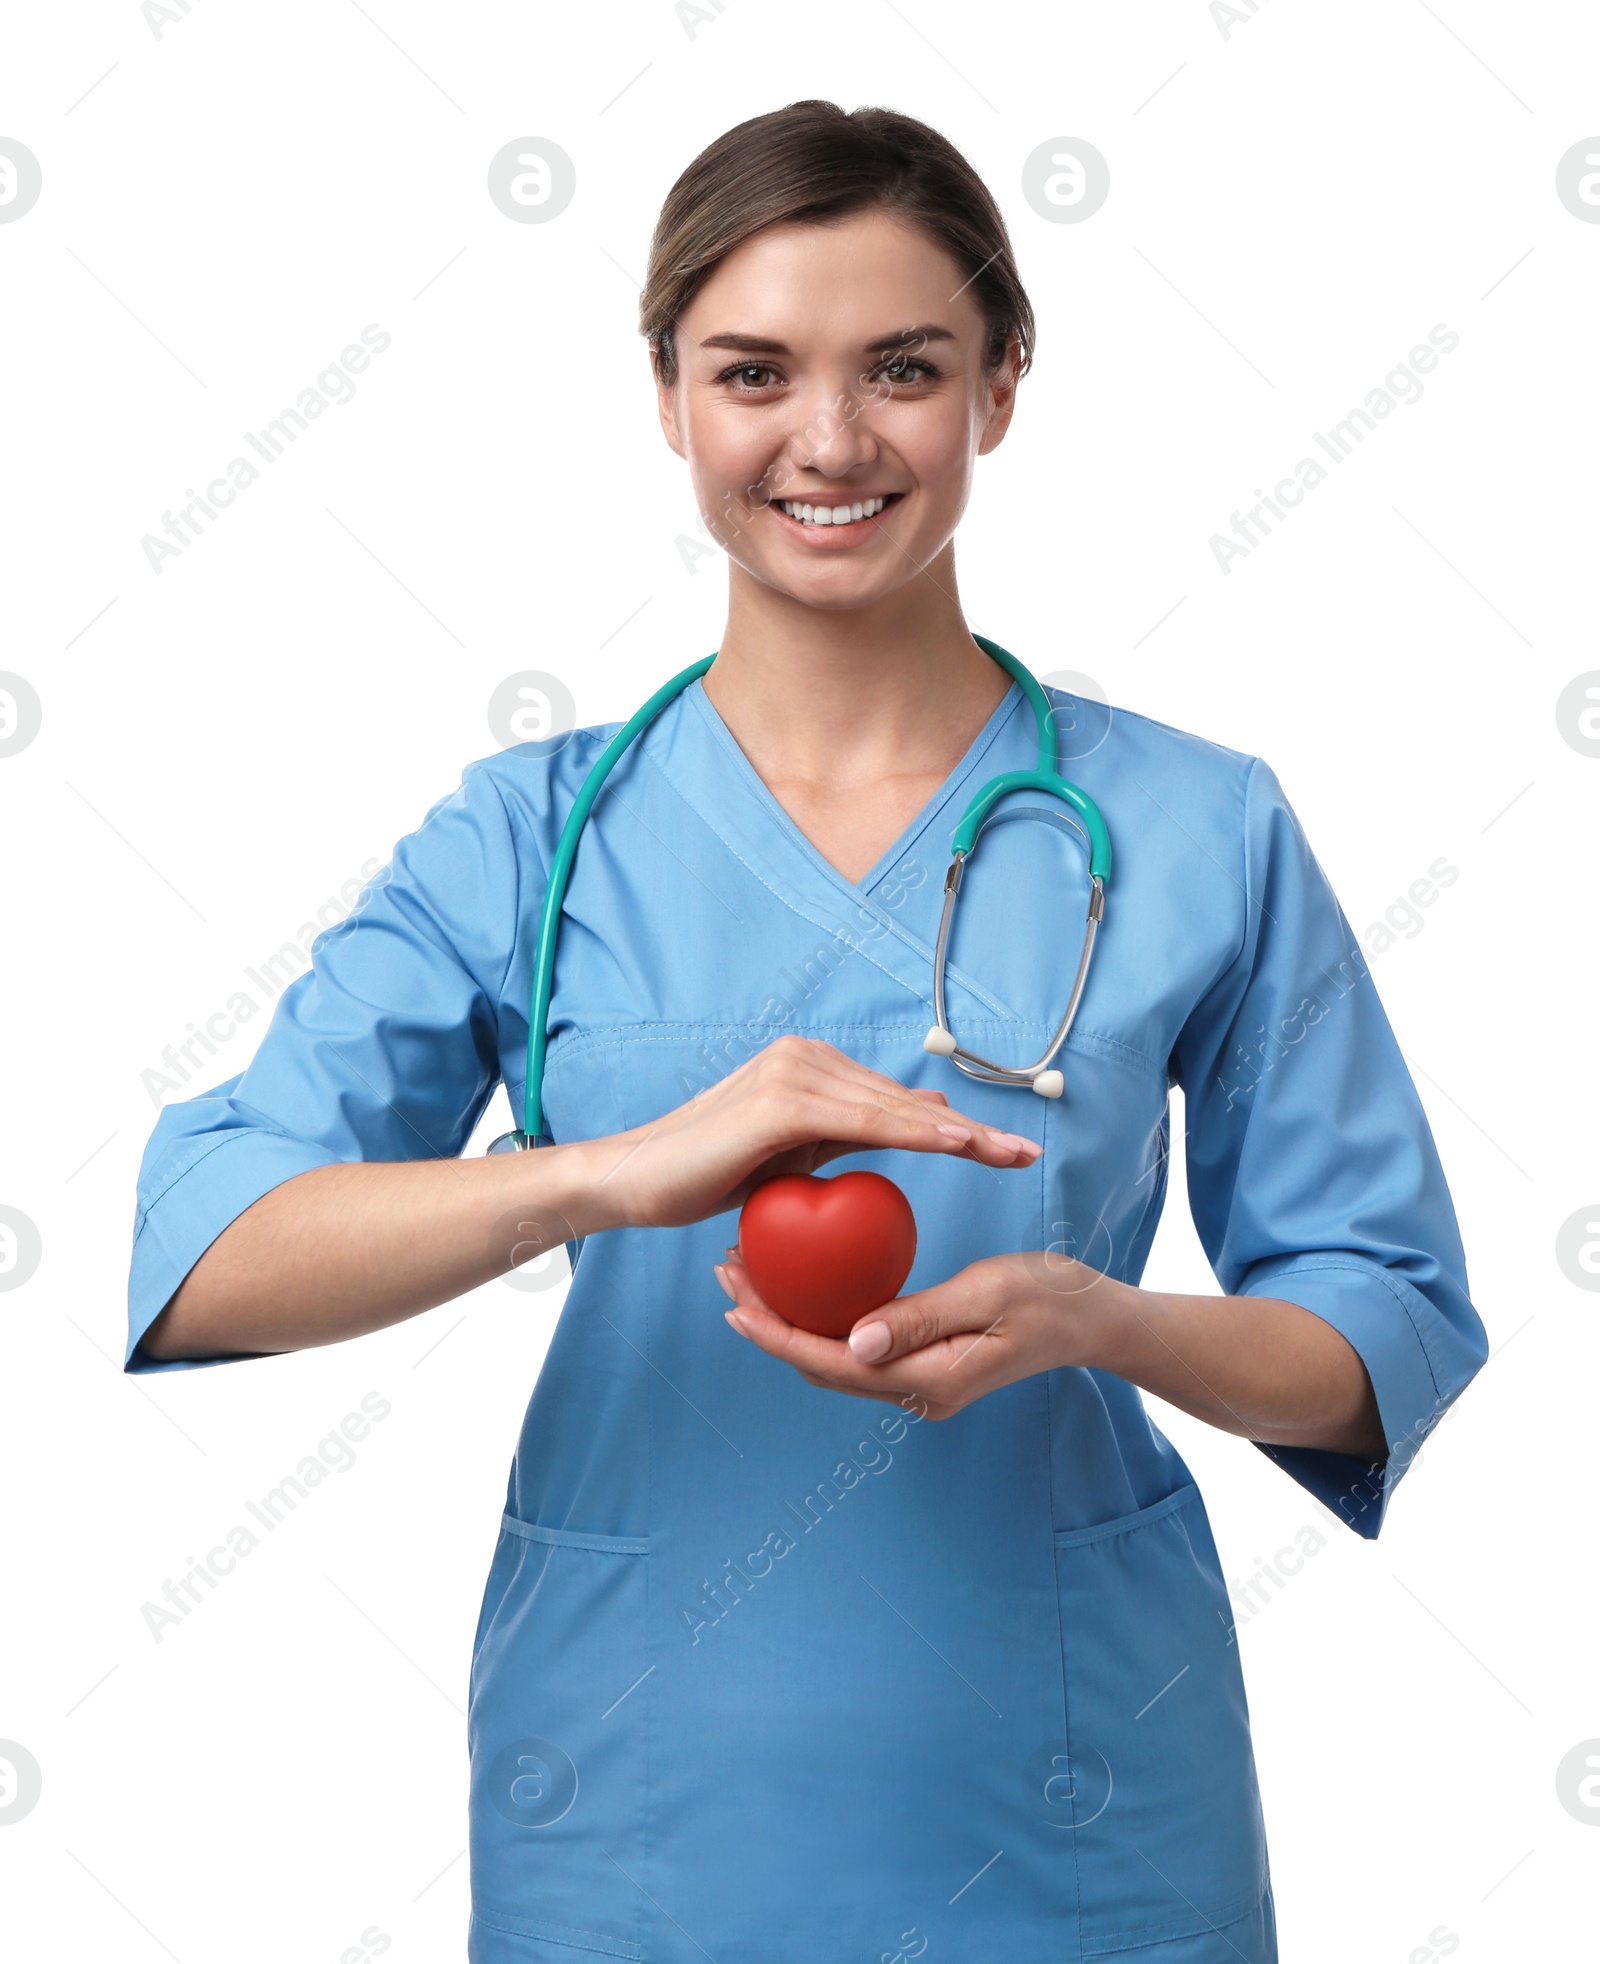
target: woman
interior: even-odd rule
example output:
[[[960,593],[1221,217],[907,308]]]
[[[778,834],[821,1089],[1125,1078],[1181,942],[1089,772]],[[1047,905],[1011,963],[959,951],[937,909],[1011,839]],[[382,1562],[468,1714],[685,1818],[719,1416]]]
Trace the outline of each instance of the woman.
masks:
[[[1158,1951],[1162,1964],[1275,1958],[1274,1910],[1237,1648],[1207,1514],[1184,1461],[1144,1413],[1139,1386],[1252,1443],[1368,1537],[1415,1450],[1485,1357],[1451,1203],[1424,1115],[1342,912],[1266,763],[1141,717],[1049,693],[1055,761],[1105,813],[1116,855],[1104,923],[1052,1097],[962,1076],[924,1043],[951,831],[984,781],[1037,761],[1029,697],[963,619],[951,546],[979,458],[1003,440],[1031,354],[1032,320],[997,207],[961,156],[925,125],[806,101],[732,129],[682,174],[659,219],[642,306],[665,432],[730,563],[729,616],[715,659],[623,752],[594,809],[564,897],[542,1085],[526,1068],[536,929],[562,824],[612,729],[512,749],[471,764],[289,991],[247,1072],[162,1113],[146,1154],[131,1276],[129,1369],[161,1369],[344,1339],[446,1301],[561,1239],[578,1247],[571,1286],[522,1430],[477,1632],[471,1684],[473,1959],[837,1962],[858,1957],[1073,1959]],[[1047,1048],[1069,988],[1090,881],[1078,842],[1055,826],[1001,823],[996,811],[960,903],[944,990],[961,1044],[1019,1066]],[[848,1156],[904,1187],[921,1236],[908,1292],[835,1340],[793,1328],[762,1303],[734,1248],[735,1209],[760,1181]],[[1165,1196],[1169,1086],[1184,1089],[1190,1206],[1225,1296],[1175,1297],[1138,1287]],[[498,1081],[556,1145],[458,1160]]]

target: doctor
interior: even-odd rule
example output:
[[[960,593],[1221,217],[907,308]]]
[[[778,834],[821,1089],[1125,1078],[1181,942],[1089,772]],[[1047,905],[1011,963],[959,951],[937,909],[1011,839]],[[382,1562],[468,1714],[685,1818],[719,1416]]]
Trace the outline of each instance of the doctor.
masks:
[[[1266,1964],[1278,1955],[1266,1844],[1230,1605],[1201,1496],[1141,1388],[1251,1443],[1368,1538],[1419,1445],[1485,1359],[1453,1209],[1428,1126],[1357,944],[1271,768],[1217,742],[1051,691],[1057,765],[1103,812],[1116,855],[1093,966],[1059,1066],[1061,1096],[969,1079],[924,1046],[951,833],[980,784],[1038,761],[1029,698],[966,625],[952,547],[980,459],[1003,441],[1032,352],[1033,320],[994,201],[959,153],[909,117],[803,101],[728,131],[679,177],[658,222],[642,304],[663,428],[730,563],[729,611],[714,661],[627,748],[593,807],[562,904],[537,1150],[459,1158],[500,1081],[522,1114],[538,921],[561,826],[614,726],[472,762],[283,997],[247,1071],[161,1113],[141,1168],[127,1369],[176,1369],[352,1338],[458,1296],[557,1240],[578,1244],[573,1278],[517,1444],[475,1641],[470,1690],[471,1957],[476,1963],[839,1964],[888,1956]],[[964,1046],[1020,1065],[1049,1043],[1071,984],[1089,883],[1079,838],[995,811],[964,885],[944,983],[951,1031]],[[921,1235],[908,1291],[837,1342],[794,1329],[763,1305],[731,1248],[737,1206],[759,1180],[848,1157],[905,1188]],[[1139,1285],[1180,1144],[1195,1224],[1224,1294],[1172,1296]],[[1183,1088],[1186,1135],[1169,1137],[1171,1085]],[[1019,651],[1033,668],[1070,642]]]

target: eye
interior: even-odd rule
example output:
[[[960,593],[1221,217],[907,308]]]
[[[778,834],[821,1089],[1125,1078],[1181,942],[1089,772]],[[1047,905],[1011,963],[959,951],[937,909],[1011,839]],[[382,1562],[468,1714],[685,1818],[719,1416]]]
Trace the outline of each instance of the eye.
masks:
[[[719,385],[729,384],[740,378],[735,392],[759,392],[770,385],[770,380],[759,379],[775,377],[776,371],[770,364],[762,362],[746,362],[733,365],[721,372],[715,379]]]
[[[878,372],[892,382],[901,383],[915,382],[937,375],[937,370],[931,363],[900,353],[896,353],[887,357],[879,366]]]

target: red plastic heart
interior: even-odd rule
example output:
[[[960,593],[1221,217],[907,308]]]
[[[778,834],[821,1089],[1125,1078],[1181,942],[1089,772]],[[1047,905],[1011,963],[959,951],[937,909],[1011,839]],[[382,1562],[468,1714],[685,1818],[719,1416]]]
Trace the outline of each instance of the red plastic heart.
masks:
[[[912,1266],[918,1244],[915,1218],[907,1197],[891,1180],[874,1172],[857,1170],[826,1178],[804,1175],[780,1175],[755,1187],[740,1210],[738,1252],[764,1302],[789,1322],[819,1335],[842,1339],[865,1313],[896,1297]]]

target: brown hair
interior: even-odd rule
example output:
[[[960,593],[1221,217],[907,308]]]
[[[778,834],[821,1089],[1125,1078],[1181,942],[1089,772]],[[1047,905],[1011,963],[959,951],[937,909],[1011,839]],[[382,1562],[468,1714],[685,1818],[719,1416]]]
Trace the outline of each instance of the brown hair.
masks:
[[[921,225],[959,264],[988,323],[985,364],[997,367],[1013,334],[1020,340],[1022,374],[1031,364],[1035,327],[1033,311],[1019,277],[1003,218],[986,186],[961,153],[940,133],[914,118],[877,106],[847,112],[831,101],[809,98],[745,121],[719,136],[686,167],[667,194],[653,234],[639,318],[660,382],[669,387],[677,380],[676,322],[718,262],[756,232],[779,222],[824,222],[875,206]]]

